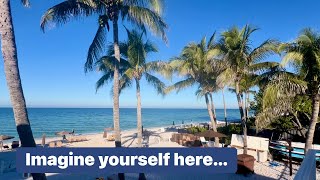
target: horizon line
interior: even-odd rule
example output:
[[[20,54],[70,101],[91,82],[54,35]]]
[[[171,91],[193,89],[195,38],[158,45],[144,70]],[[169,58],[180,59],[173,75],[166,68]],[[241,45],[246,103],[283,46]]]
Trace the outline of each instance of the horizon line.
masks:
[[[52,109],[56,108],[65,109],[111,109],[114,107],[46,107],[34,106],[32,107],[27,107],[27,109],[39,108],[40,109],[46,109],[52,108]],[[207,108],[197,107],[143,107],[141,108],[148,109],[205,109]],[[136,109],[136,107],[120,107],[120,109]],[[0,108],[11,108],[13,107],[7,106],[0,106]],[[239,109],[237,108],[226,108],[229,109]],[[215,108],[217,109],[221,109],[223,110],[225,108]]]

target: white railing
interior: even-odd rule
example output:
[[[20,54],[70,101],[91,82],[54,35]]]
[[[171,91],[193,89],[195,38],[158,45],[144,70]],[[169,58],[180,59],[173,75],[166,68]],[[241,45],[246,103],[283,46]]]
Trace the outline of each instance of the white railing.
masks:
[[[316,150],[312,149],[308,150],[307,154],[304,159],[294,179],[295,180],[307,180],[305,179],[312,180],[316,180]]]

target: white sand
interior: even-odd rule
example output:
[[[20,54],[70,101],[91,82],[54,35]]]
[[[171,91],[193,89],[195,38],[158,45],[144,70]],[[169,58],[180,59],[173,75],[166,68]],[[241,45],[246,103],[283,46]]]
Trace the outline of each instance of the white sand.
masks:
[[[260,179],[264,180],[275,179],[283,179],[290,180],[294,178],[294,176],[289,176],[289,168],[283,163],[279,163],[279,166],[275,167],[269,166],[269,162],[263,163],[255,162],[254,171],[255,169],[255,174],[247,176],[240,175],[236,174],[187,174],[189,173],[181,174],[146,174],[146,178],[149,180],[166,180],[170,179],[175,180],[184,179],[182,180],[203,179],[224,179],[229,179],[233,180],[240,179],[254,179],[252,180]],[[146,130],[151,131],[148,143],[149,147],[184,147],[176,143],[170,141],[171,135],[177,131],[174,129],[170,128],[170,131],[162,132],[163,128],[151,128]],[[70,143],[66,143],[62,146],[69,147],[114,147],[114,141],[108,141],[103,138],[103,133],[98,133],[94,134],[88,134],[80,135],[86,137],[89,141]],[[98,177],[104,177],[106,180],[108,176],[112,175],[111,171],[110,173],[98,174],[63,174],[47,173],[48,180],[56,180],[64,179],[77,180],[93,180]],[[124,131],[121,133],[122,141],[122,146],[127,147],[136,147],[137,145],[136,130],[130,130],[128,131]],[[15,172],[11,172],[0,175],[0,179],[23,179],[21,174]],[[138,179],[138,174],[126,174],[126,179]],[[61,136],[60,138],[49,138],[45,141],[48,142],[56,140],[61,140]],[[293,165],[293,173],[295,174],[299,166],[297,165]],[[317,169],[317,179],[320,179],[320,173]],[[41,139],[37,139],[36,141],[39,145],[41,143]]]
[[[151,128],[149,129],[143,129],[151,134],[147,143],[150,147],[184,147],[174,142],[171,142],[170,139],[172,135],[172,134],[177,132],[177,130],[171,129],[170,128],[170,132],[164,131],[166,132],[161,132],[161,128]],[[107,139],[103,138],[103,134],[102,132],[100,133],[79,135],[79,136],[84,137],[89,141],[78,142],[68,143],[64,143],[63,146],[66,147],[115,147],[115,145],[114,141],[108,141]],[[137,147],[137,137],[136,130],[128,130],[126,131],[122,131],[121,136],[122,147]],[[61,140],[63,139],[60,137],[55,137],[53,138],[46,138],[46,144],[47,144],[52,141]],[[36,144],[41,144],[41,139],[36,139]],[[71,134],[70,137],[72,137]]]

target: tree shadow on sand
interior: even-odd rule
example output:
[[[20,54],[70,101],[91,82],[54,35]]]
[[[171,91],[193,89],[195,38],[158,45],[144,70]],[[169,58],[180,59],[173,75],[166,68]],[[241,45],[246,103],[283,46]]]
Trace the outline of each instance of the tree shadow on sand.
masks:
[[[162,138],[160,135],[161,133],[155,131],[145,130],[144,131],[142,135],[142,143],[144,146],[145,147],[149,147],[150,143],[150,137],[152,136]],[[125,136],[122,138],[129,138],[127,139],[123,141],[122,140],[122,145],[126,144],[126,143],[130,142],[127,146],[127,147],[131,147],[133,143],[137,138],[137,133],[133,133],[135,134]]]

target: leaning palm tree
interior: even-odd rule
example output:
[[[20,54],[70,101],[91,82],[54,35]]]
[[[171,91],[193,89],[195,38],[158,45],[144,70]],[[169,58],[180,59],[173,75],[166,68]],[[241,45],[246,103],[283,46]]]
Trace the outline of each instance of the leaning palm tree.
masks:
[[[169,63],[172,68],[179,76],[183,76],[185,79],[174,84],[170,86],[166,89],[166,93],[176,90],[178,92],[182,89],[193,86],[194,85],[198,85],[199,89],[196,94],[205,97],[205,101],[207,106],[208,112],[212,125],[214,131],[217,131],[216,122],[216,116],[214,113],[212,105],[213,105],[213,102],[209,103],[209,98],[212,92],[214,92],[216,87],[213,82],[215,81],[215,73],[216,68],[211,68],[212,62],[219,54],[219,50],[215,48],[214,38],[215,34],[214,33],[207,44],[205,36],[199,44],[191,43],[184,48],[181,55],[179,57],[172,59]],[[217,137],[215,140],[216,146],[219,142],[219,139]]]
[[[119,116],[119,72],[120,54],[118,28],[119,19],[129,22],[145,31],[148,26],[154,34],[159,35],[166,41],[165,29],[168,27],[161,17],[163,4],[162,0],[144,0],[140,1],[122,0],[67,0],[55,6],[54,6],[46,11],[41,20],[41,27],[44,31],[45,26],[47,26],[49,22],[54,22],[58,24],[62,24],[66,23],[73,18],[84,17],[99,14],[99,27],[92,43],[89,48],[87,60],[85,64],[85,70],[92,70],[94,62],[98,61],[105,48],[105,41],[106,33],[110,27],[109,23],[112,23],[113,31],[113,40],[115,56],[117,60],[115,64],[113,79],[114,77],[113,94],[113,117],[115,133],[115,146],[120,148],[121,144]]]
[[[225,126],[228,126],[227,119],[227,113],[226,104],[225,100],[224,87],[222,87],[221,90],[223,102],[224,114]]]
[[[227,83],[226,81],[234,87],[238,103],[243,130],[244,137],[243,141],[244,145],[244,154],[248,153],[247,152],[247,142],[246,111],[244,105],[243,95],[240,90],[240,84],[246,74],[251,74],[250,66],[255,64],[264,59],[265,57],[274,52],[277,44],[275,40],[266,40],[256,48],[252,48],[250,43],[250,38],[253,33],[259,29],[255,28],[248,25],[241,29],[234,27],[227,31],[222,33],[222,37],[219,43],[219,47],[224,57],[224,61],[228,64],[228,68],[221,74],[219,78],[219,82]],[[264,63],[260,65],[263,67],[262,65],[269,65],[266,63]]]
[[[282,64],[285,65],[290,62],[295,66],[300,76],[307,84],[307,93],[313,101],[312,108],[312,114],[308,130],[307,135],[305,146],[305,153],[311,148],[313,143],[314,135],[315,128],[319,118],[320,92],[320,33],[317,32],[309,28],[303,30],[299,36],[294,42],[282,45],[280,49],[284,51],[285,55],[283,58]]]
[[[137,111],[137,139],[138,147],[142,147],[142,117],[141,110],[140,79],[144,76],[147,82],[152,85],[156,89],[159,94],[164,94],[165,84],[159,79],[151,74],[149,73],[152,71],[157,70],[161,71],[163,67],[161,62],[146,62],[147,57],[148,53],[157,52],[156,46],[149,41],[143,42],[143,33],[139,34],[136,30],[130,31],[127,30],[128,40],[125,42],[120,43],[120,48],[121,54],[124,59],[121,60],[121,65],[120,92],[124,89],[131,86],[134,81],[136,85]],[[114,66],[106,61],[108,59],[114,59],[114,52],[111,46],[108,53],[108,57],[104,57],[103,67],[99,69],[104,71],[104,75],[98,80],[96,88],[98,89],[110,80],[111,76],[110,72],[114,71]],[[98,65],[101,67],[101,64]]]
[[[21,143],[21,147],[35,147],[36,145],[33,135],[28,117],[28,113],[26,108],[26,104],[23,92],[19,70],[18,63],[18,59],[12,19],[11,8],[9,0],[0,0],[0,28],[2,53],[4,62],[4,67],[7,84],[9,91],[15,119],[17,130]],[[38,174],[32,173],[33,179],[46,179],[45,174]],[[22,2],[24,6],[29,6],[29,1],[23,0]]]

